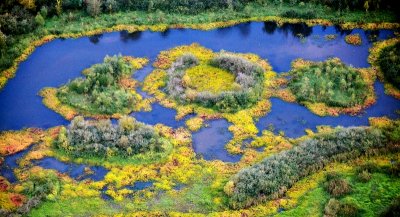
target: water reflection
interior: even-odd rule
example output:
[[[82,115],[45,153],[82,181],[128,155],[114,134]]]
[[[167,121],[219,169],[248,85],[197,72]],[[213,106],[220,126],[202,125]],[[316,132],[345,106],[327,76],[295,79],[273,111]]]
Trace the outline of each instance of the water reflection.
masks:
[[[131,33],[127,31],[121,31],[120,34],[120,38],[122,42],[135,41],[139,40],[141,37],[143,32],[139,31],[133,32]]]
[[[263,29],[267,34],[272,35],[275,31],[277,28],[278,27],[276,22],[269,21],[265,21],[267,22],[264,22],[264,26]]]
[[[89,36],[89,41],[94,44],[98,44],[100,40],[103,36],[103,34],[95,34],[97,35]]]

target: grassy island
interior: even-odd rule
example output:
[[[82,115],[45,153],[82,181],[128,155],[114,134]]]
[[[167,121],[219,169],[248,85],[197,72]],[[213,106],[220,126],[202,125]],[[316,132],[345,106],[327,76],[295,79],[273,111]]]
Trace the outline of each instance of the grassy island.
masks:
[[[45,105],[61,114],[68,119],[70,119],[78,114],[83,114],[95,117],[118,117],[125,114],[142,109],[144,104],[142,97],[134,90],[138,86],[138,82],[131,78],[134,71],[143,67],[143,65],[147,64],[148,60],[143,58],[139,58],[116,56],[111,57],[105,57],[104,63],[98,64],[82,71],[86,78],[78,78],[57,89],[50,88],[46,88],[41,91]]]
[[[301,60],[297,60],[292,63],[293,68],[289,73],[289,80],[287,86],[295,97],[297,101],[311,109],[315,113],[321,115],[337,115],[341,113],[357,114],[364,108],[368,107],[375,102],[375,96],[373,86],[375,79],[375,74],[371,70],[365,69],[357,69],[346,65],[336,58],[321,62],[314,62]]]

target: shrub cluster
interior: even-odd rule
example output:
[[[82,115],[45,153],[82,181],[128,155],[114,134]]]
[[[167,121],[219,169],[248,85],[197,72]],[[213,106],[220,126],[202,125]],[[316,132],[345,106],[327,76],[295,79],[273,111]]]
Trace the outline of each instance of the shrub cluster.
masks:
[[[112,57],[105,57],[104,63],[95,65],[85,71],[86,79],[78,78],[70,82],[58,90],[57,95],[60,101],[71,106],[84,111],[96,114],[105,114],[126,113],[127,110],[131,110],[137,101],[137,97],[122,87],[119,83],[124,76],[130,76],[133,71],[131,66],[120,56],[114,56]]]
[[[324,216],[327,217],[356,217],[361,216],[361,211],[362,211],[356,204],[349,202],[342,202],[336,199],[332,198],[327,204],[324,209]]]
[[[160,136],[152,127],[135,121],[132,117],[122,117],[119,121],[118,125],[113,125],[110,120],[89,121],[85,121],[83,117],[79,116],[72,120],[71,124],[66,128],[61,129],[55,145],[76,156],[94,156],[107,157],[115,155],[126,157],[141,153],[154,152],[159,152],[163,151],[164,140]]]
[[[400,43],[396,43],[395,45],[384,48],[381,52],[378,58],[378,64],[384,75],[386,80],[393,84],[396,88],[400,89]]]
[[[245,59],[231,54],[225,54],[223,53],[213,59],[207,64],[229,71],[235,75],[235,83],[239,84],[239,89],[234,91],[223,91],[217,94],[214,94],[208,91],[197,92],[189,91],[182,79],[185,74],[185,70],[199,64],[199,60],[192,54],[186,54],[177,59],[168,70],[168,80],[166,90],[171,96],[183,103],[193,102],[205,107],[209,107],[224,112],[233,112],[248,107],[256,102],[261,97],[263,77],[263,70],[260,66]]]
[[[349,185],[348,181],[340,177],[338,174],[334,173],[329,173],[331,174],[327,174],[326,181],[325,185],[324,186],[326,190],[331,196],[336,197],[340,197],[345,195],[351,192],[352,189],[350,183]]]
[[[324,103],[329,106],[340,107],[350,107],[363,104],[369,92],[368,87],[361,74],[355,69],[346,65],[337,59],[330,59],[326,61],[311,63],[305,66],[296,68],[291,71],[292,78],[290,80],[288,86],[295,95],[298,101],[301,102]]]
[[[302,178],[321,169],[327,164],[335,160],[343,160],[353,158],[365,153],[372,148],[378,148],[385,147],[387,143],[385,138],[380,130],[371,128],[349,128],[337,130],[334,132],[316,137],[305,141],[292,149],[267,158],[261,162],[242,170],[231,179],[227,185],[232,187],[229,189],[225,189],[230,196],[231,205],[235,208],[245,207],[267,199],[273,199],[281,196],[296,182]]]

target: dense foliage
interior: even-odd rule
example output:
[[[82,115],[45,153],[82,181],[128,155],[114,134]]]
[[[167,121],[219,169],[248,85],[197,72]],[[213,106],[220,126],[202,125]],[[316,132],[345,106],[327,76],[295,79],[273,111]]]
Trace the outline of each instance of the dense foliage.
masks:
[[[154,152],[159,152],[163,150],[164,141],[156,131],[151,127],[135,121],[132,117],[124,117],[120,119],[118,125],[113,125],[110,120],[86,121],[80,116],[74,118],[68,128],[61,128],[56,145],[68,152],[76,156],[96,156],[107,157],[115,155],[126,157],[141,153]]]
[[[400,43],[396,43],[395,45],[384,48],[381,52],[378,58],[378,62],[379,66],[383,73],[386,80],[393,84],[396,88],[400,89]]]
[[[344,64],[337,59],[331,59],[324,62],[319,62],[307,64],[306,66],[294,68],[291,72],[291,78],[288,85],[291,90],[295,95],[299,102],[325,103],[329,106],[348,107],[363,104],[368,94],[368,87],[361,74],[355,69]]]
[[[346,128],[308,140],[303,142],[294,148],[280,153],[267,158],[261,162],[243,170],[233,177],[231,181],[227,184],[230,188],[227,187],[226,192],[230,195],[231,201],[231,205],[236,208],[249,206],[260,201],[277,198],[282,195],[295,183],[302,178],[322,168],[327,164],[335,160],[340,160],[355,157],[365,153],[372,148],[386,147],[385,138],[380,130],[369,128]]]
[[[87,78],[78,78],[70,82],[58,90],[57,96],[60,100],[62,102],[80,110],[96,114],[104,114],[127,113],[133,108],[137,100],[137,96],[133,94],[128,90],[122,87],[120,83],[122,78],[130,76],[133,71],[132,67],[120,56],[115,56],[111,57],[105,57],[104,63],[95,65],[83,72]]]
[[[235,83],[237,87],[237,90],[232,90],[222,91],[218,93],[213,93],[209,91],[197,91],[187,86],[183,78],[186,70],[199,64],[199,60],[194,55],[186,54],[177,59],[168,70],[168,81],[166,89],[171,96],[179,100],[183,103],[192,102],[199,104],[205,107],[215,108],[220,111],[227,112],[233,112],[243,108],[246,108],[255,103],[261,97],[263,77],[263,69],[258,65],[240,57],[230,54],[221,53],[216,57],[210,60],[209,65],[225,70],[231,73],[235,76]]]

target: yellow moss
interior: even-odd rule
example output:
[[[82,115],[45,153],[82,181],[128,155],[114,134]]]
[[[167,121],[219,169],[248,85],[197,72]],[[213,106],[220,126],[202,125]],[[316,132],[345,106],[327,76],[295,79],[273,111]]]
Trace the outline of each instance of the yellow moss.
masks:
[[[239,85],[235,83],[235,76],[231,73],[225,70],[211,66],[206,64],[195,66],[187,70],[186,71],[187,80],[186,80],[188,87],[192,88],[199,92],[208,91],[212,93],[219,93],[223,91],[235,90],[235,88]]]
[[[203,125],[204,120],[202,118],[198,117],[193,117],[195,118],[191,118],[187,120],[186,121],[186,125],[188,128],[190,130],[194,132],[194,131],[198,131]]]
[[[43,97],[43,104],[47,107],[63,116],[64,117],[68,120],[74,119],[72,118],[79,114],[78,113],[74,108],[68,105],[63,104],[58,98],[57,95],[57,89],[55,88],[45,88],[40,91],[39,95]]]

